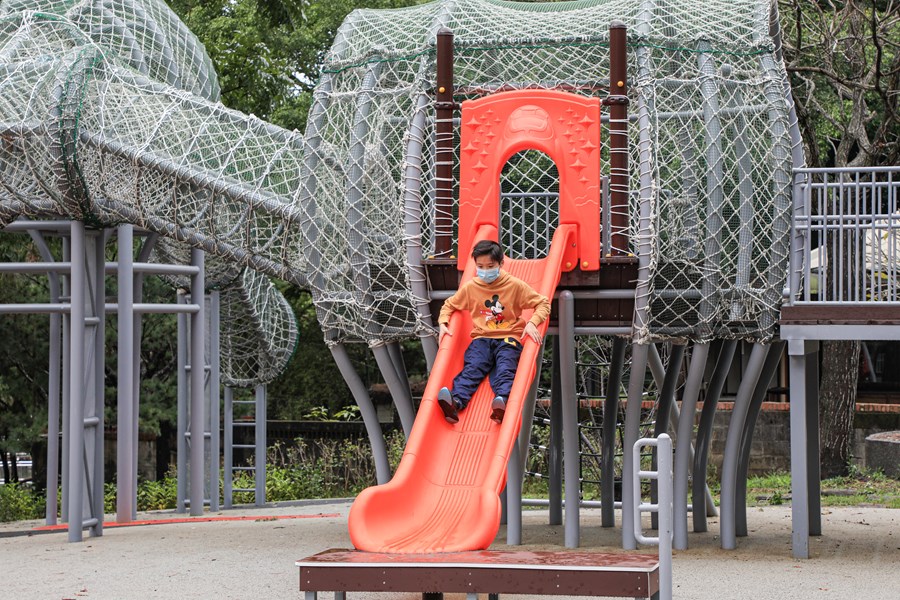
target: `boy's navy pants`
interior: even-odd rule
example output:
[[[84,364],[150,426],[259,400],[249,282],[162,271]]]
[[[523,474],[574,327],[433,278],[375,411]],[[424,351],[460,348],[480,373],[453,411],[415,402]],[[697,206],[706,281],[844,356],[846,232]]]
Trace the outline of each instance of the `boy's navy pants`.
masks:
[[[461,409],[466,406],[485,376],[489,376],[489,381],[494,394],[508,399],[511,389],[522,349],[522,344],[518,339],[511,337],[497,339],[491,338],[474,338],[464,354],[464,365],[462,370],[455,378],[453,382],[452,396],[461,403]]]

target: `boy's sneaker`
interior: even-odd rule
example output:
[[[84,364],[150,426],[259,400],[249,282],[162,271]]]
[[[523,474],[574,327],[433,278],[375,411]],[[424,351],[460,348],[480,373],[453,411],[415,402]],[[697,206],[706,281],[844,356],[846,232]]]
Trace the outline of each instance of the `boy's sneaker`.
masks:
[[[502,396],[496,396],[493,400],[491,406],[492,411],[491,414],[490,419],[496,423],[501,424],[505,413],[506,405],[506,399]]]
[[[452,396],[450,390],[446,387],[444,387],[439,390],[438,397],[438,403],[444,415],[446,421],[451,424],[455,424],[459,422],[458,411],[458,403]]]

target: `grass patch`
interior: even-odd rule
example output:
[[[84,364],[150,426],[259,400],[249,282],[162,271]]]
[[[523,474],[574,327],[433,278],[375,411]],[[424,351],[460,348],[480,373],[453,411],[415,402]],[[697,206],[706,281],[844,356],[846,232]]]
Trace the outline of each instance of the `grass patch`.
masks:
[[[821,485],[822,494],[821,501],[822,506],[882,506],[890,508],[900,508],[900,481],[886,476],[880,472],[854,469],[850,475],[822,480]],[[791,479],[789,473],[779,472],[764,476],[748,478],[747,491],[748,505],[778,505],[789,501],[791,492]]]

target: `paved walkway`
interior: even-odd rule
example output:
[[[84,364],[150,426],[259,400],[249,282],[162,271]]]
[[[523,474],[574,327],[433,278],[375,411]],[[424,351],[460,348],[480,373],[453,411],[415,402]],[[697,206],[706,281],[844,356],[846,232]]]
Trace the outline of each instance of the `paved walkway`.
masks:
[[[330,502],[225,511],[185,522],[166,522],[186,516],[167,512],[142,513],[139,517],[159,524],[107,528],[101,538],[86,538],[83,543],[67,544],[65,531],[43,532],[32,530],[43,522],[0,524],[0,566],[4,575],[0,597],[18,600],[95,599],[300,599],[296,560],[330,547],[350,548],[346,525],[349,502]],[[772,600],[895,598],[900,594],[900,510],[854,507],[824,509],[822,537],[811,540],[812,560],[796,561],[790,555],[790,510],[788,506],[748,508],[749,538],[740,538],[736,552],[718,549],[718,521],[711,518],[709,533],[690,535],[690,550],[674,553],[674,597],[679,600],[745,599]],[[526,511],[523,528],[524,549],[563,550],[563,527],[547,525],[547,511]],[[598,511],[582,511],[582,549],[615,552],[621,530],[600,528]],[[349,594],[351,598],[419,600],[416,594]],[[492,549],[504,549],[505,531],[503,527]],[[462,600],[465,595],[448,593],[447,600]]]

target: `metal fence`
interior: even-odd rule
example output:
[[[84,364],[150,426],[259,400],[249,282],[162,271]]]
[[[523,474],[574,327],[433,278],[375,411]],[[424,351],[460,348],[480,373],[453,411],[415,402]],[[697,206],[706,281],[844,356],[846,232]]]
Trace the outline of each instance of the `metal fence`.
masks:
[[[794,169],[794,199],[788,304],[823,304],[900,303],[900,183],[900,167],[814,169]]]

